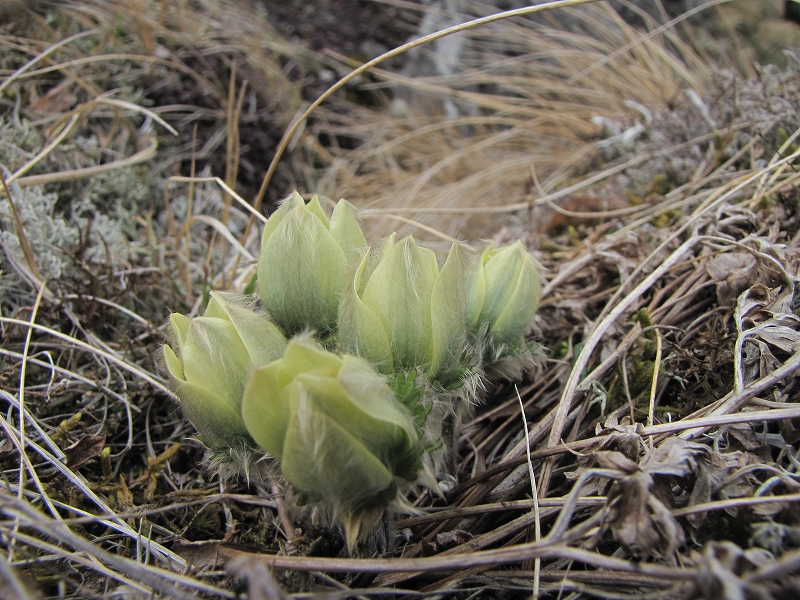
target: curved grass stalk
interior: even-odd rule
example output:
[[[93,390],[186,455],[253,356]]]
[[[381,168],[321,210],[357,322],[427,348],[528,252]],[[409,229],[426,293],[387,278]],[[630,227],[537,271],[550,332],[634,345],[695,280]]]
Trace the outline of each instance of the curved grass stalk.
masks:
[[[278,163],[286,148],[300,126],[326,99],[354,78],[386,60],[395,57],[412,49],[453,34],[479,26],[516,16],[521,16],[554,9],[582,5],[596,0],[555,0],[538,5],[503,12],[492,15],[471,20],[433,33],[419,38],[383,54],[376,58],[362,65],[338,81],[314,101],[284,134],[276,150],[276,154],[270,164],[262,182],[261,187],[253,205],[254,210],[259,209]],[[251,217],[242,239],[246,239],[252,226],[254,219]]]
[[[76,40],[94,35],[100,32],[97,28],[86,31],[77,33],[62,40],[57,43],[52,45],[22,66],[6,78],[0,85],[0,94],[12,83],[23,76],[25,72],[37,63],[51,54],[56,50]]]
[[[158,145],[157,139],[152,137],[145,148],[126,158],[100,165],[38,175],[17,178],[17,183],[23,187],[81,179],[124,167],[132,166],[148,160],[155,156]]]

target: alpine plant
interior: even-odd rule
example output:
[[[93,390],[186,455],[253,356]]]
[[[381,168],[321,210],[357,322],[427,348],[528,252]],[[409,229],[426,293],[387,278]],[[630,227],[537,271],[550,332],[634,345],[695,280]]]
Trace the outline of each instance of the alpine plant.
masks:
[[[541,292],[538,263],[520,243],[473,253],[455,243],[442,264],[410,235],[398,241],[395,233],[369,248],[352,205],[341,199],[328,216],[316,195],[307,203],[296,191],[266,220],[257,268],[258,299],[213,290],[203,315],[191,318],[174,312],[169,321],[170,343],[163,348],[166,371],[180,405],[215,461],[228,460],[230,470],[246,471],[254,463],[270,464],[275,481],[289,488],[299,504],[315,504],[341,524],[350,553],[388,511],[409,508],[404,496],[414,485],[423,484],[437,492],[446,446],[443,423],[476,402],[487,376],[518,378],[536,361],[536,347],[525,335],[533,324]]]

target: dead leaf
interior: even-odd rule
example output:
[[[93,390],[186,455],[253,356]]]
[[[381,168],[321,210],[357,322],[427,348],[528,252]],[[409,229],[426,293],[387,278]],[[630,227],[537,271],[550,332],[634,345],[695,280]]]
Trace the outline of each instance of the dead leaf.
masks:
[[[758,337],[764,341],[782,350],[787,353],[796,353],[800,347],[800,331],[796,330],[800,327],[800,319],[793,315],[784,314],[779,315],[744,332],[745,336],[750,337]]]
[[[433,540],[422,539],[422,548],[424,556],[431,556],[450,549],[470,541],[474,536],[466,531],[457,529],[449,532],[444,532],[437,534]]]
[[[709,451],[707,446],[694,442],[675,437],[666,439],[642,465],[643,470],[652,474],[669,475],[679,477],[686,477],[697,471],[697,455],[706,455]]]
[[[685,541],[683,530],[672,515],[670,509],[654,493],[656,488],[654,479],[651,473],[644,470],[634,461],[618,451],[597,451],[591,454],[601,468],[617,470],[621,476],[613,481],[607,495],[607,503],[603,510],[605,514],[600,529],[594,537],[595,544],[605,532],[610,532],[617,541],[633,551],[637,550],[646,556],[659,552],[665,557],[671,557],[676,547]],[[671,460],[679,465],[686,462],[686,452],[675,452],[678,457]],[[671,467],[671,471],[683,472],[686,468]],[[669,457],[669,446],[662,453],[664,457]],[[680,450],[680,445],[674,446]]]
[[[16,448],[8,438],[3,438],[0,442],[0,461],[7,458],[18,454]]]
[[[609,450],[614,449],[619,451],[632,460],[637,460],[642,446],[642,439],[640,434],[641,424],[637,423],[631,424],[619,424],[615,415],[613,413],[604,423],[601,432],[606,434],[599,449],[602,450]]]
[[[704,549],[703,555],[698,561],[698,574],[695,583],[699,589],[700,595],[689,595],[693,597],[713,598],[721,600],[744,600],[749,598],[795,597],[793,596],[773,596],[758,584],[750,580],[747,576],[760,567],[767,567],[774,563],[773,559],[761,549],[749,549],[744,551],[731,541],[710,542]]]
[[[614,451],[597,451],[592,454],[599,466],[603,468],[619,470],[626,474],[632,474],[640,470],[638,464],[620,452]]]
[[[750,451],[762,448],[764,445],[762,441],[757,440],[751,423],[739,423],[726,425],[723,430],[729,436],[739,444],[745,450]],[[730,445],[734,441],[729,441]]]
[[[724,426],[721,431],[726,435],[728,443],[726,453],[736,458],[737,465],[741,462],[741,457],[747,457],[747,463],[762,462],[771,463],[773,458],[767,436],[756,437],[753,423],[737,423]],[[788,443],[778,434],[768,434],[779,438],[781,449]],[[734,454],[742,451],[741,455]],[[786,422],[791,426],[791,421]]]
[[[744,251],[738,252],[728,252],[715,256],[708,260],[705,266],[709,275],[717,285],[717,301],[720,306],[732,306],[739,295],[756,281],[757,275],[757,261],[751,253]]]
[[[791,504],[790,502],[769,502],[771,503],[756,504],[751,507],[753,514],[765,517],[771,517],[788,510]]]
[[[636,549],[646,555],[652,555],[657,549],[665,557],[670,557],[677,546],[684,542],[683,531],[667,507],[650,492],[654,482],[650,474],[640,471],[614,482],[608,494],[607,513],[600,531],[610,530],[616,540],[631,550]]]
[[[438,552],[441,552],[465,543],[469,541],[473,538],[473,535],[466,531],[457,529],[452,531],[437,534],[436,538],[436,544]]]
[[[77,100],[77,96],[70,90],[73,84],[72,80],[67,78],[60,84],[54,87],[45,94],[32,103],[28,110],[38,116],[42,116],[59,115],[65,112],[75,104]]]
[[[705,549],[699,570],[697,582],[705,598],[718,598],[722,600],[745,600],[746,596],[743,587],[743,583],[738,575],[743,571],[744,556],[740,548],[731,542],[709,543]]]
[[[773,293],[767,286],[761,283],[757,283],[750,288],[741,293],[737,300],[735,310],[735,316],[737,321],[742,329],[748,329],[743,325],[745,321],[756,323],[770,318],[772,314],[769,308],[773,303],[777,295],[777,290]]]
[[[610,508],[609,515],[609,526],[618,541],[628,547],[638,547],[643,553],[647,554],[655,547],[659,540],[658,532],[653,528],[650,518],[648,506],[649,491],[653,479],[646,473],[640,472],[614,483],[608,495]]]
[[[106,436],[98,436],[91,434],[86,434],[80,439],[63,450],[67,459],[67,467],[74,470],[79,468],[91,459],[99,455],[102,451],[105,445]]]
[[[800,547],[800,527],[795,527],[771,521],[766,521],[753,524],[753,533],[750,539],[751,545],[765,549],[775,556],[779,556],[785,553],[786,551]]]
[[[749,463],[744,452],[710,452],[697,458],[698,470],[694,486],[689,499],[689,506],[710,502],[714,494],[719,494],[720,498],[729,498],[747,496],[751,494],[754,488],[750,480],[752,475],[745,474],[730,481],[721,489],[720,485],[735,471]],[[686,517],[693,526],[698,527],[705,519],[707,513],[697,513]],[[727,509],[728,514],[735,514],[737,509]]]

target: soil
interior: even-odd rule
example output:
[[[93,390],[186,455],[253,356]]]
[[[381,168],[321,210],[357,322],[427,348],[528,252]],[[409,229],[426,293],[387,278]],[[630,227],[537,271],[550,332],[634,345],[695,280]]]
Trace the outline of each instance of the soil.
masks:
[[[368,0],[321,0],[311,3],[294,0],[283,2],[272,0],[252,0],[266,8],[268,20],[283,37],[307,47],[322,58],[325,49],[361,61],[371,59],[387,50],[405,43],[416,31],[419,11],[408,8],[401,8]],[[256,197],[266,171],[285,130],[285,124],[276,122],[268,112],[262,112],[240,129],[241,165],[237,180],[237,190],[243,197],[251,200]],[[188,105],[206,108],[213,112],[223,110],[216,99],[210,99],[192,78],[187,77],[182,87],[170,86],[164,90],[153,81],[155,91],[147,96],[156,105]],[[264,204],[268,209],[299,184],[295,180],[289,158],[284,156],[267,191]],[[321,67],[298,74],[302,77],[302,98],[308,102],[313,101],[327,89],[339,75]],[[219,123],[214,117],[206,122],[200,122],[195,147],[202,149],[218,130]],[[224,152],[215,151],[208,156],[197,156],[199,169],[208,164],[213,173],[220,174],[225,172]],[[181,141],[183,147],[192,148],[191,129],[184,128]],[[221,63],[213,66],[218,73],[226,72],[230,66]],[[189,171],[189,155],[182,161],[180,172]],[[201,65],[193,65],[190,56],[186,61],[189,66],[203,69]],[[220,61],[219,57],[205,57],[208,62]],[[240,79],[246,79],[246,73],[240,73]]]
[[[419,11],[368,0],[317,0],[313,3],[296,0],[281,2],[274,0],[253,0],[254,4],[261,4],[267,9],[269,22],[286,38],[307,44],[312,50],[319,51],[329,49],[346,56],[357,58],[372,58],[375,49],[380,47],[387,50],[400,45],[415,33]],[[417,0],[412,0],[406,4],[418,4]]]

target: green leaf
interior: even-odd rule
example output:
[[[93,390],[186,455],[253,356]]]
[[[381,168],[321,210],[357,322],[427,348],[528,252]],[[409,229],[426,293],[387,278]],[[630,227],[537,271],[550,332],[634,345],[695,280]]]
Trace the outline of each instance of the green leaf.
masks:
[[[422,436],[422,429],[433,406],[431,403],[425,404],[421,401],[425,390],[424,384],[418,386],[416,382],[417,376],[417,370],[412,370],[408,372],[401,372],[397,373],[390,379],[389,384],[394,393],[396,399],[409,411],[414,423],[418,437]]]

